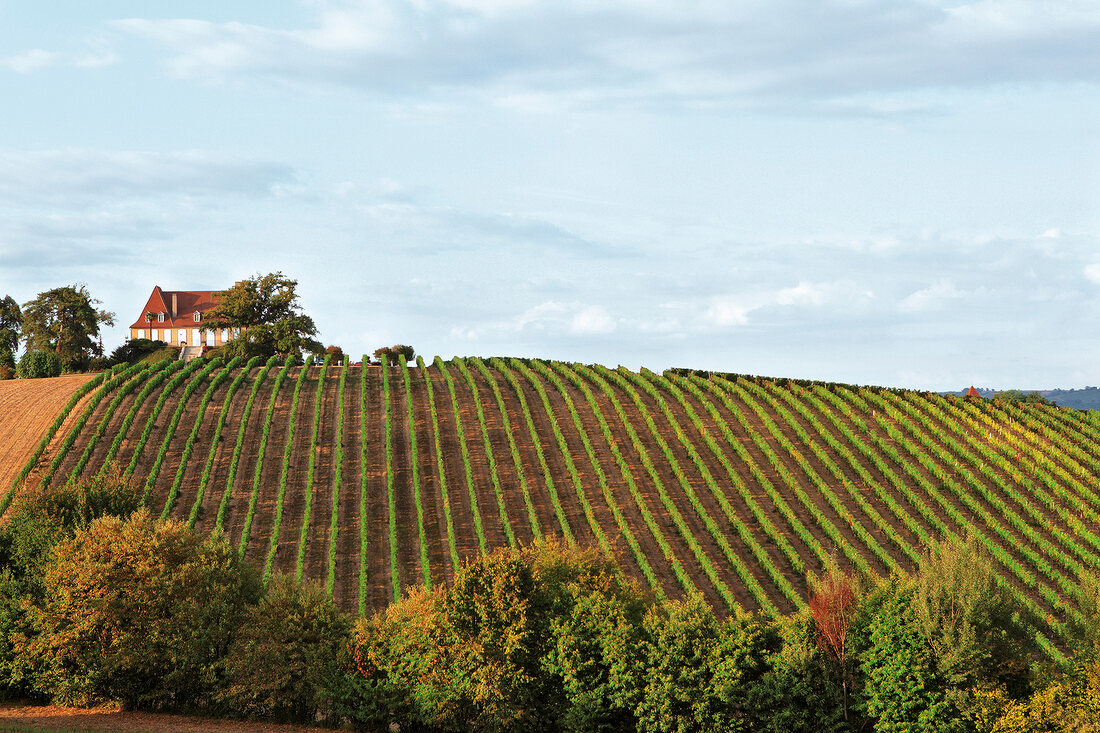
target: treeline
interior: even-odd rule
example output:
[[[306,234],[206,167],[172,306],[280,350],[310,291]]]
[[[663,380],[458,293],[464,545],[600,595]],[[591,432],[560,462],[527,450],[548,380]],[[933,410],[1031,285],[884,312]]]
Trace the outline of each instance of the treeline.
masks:
[[[1074,628],[1073,658],[1058,666],[1037,645],[1030,614],[1000,582],[978,543],[952,541],[921,560],[918,573],[880,578],[846,575],[833,563],[810,581],[810,601],[800,613],[779,617],[737,612],[722,620],[701,599],[662,600],[624,578],[612,556],[547,540],[485,555],[461,568],[451,584],[413,590],[384,612],[355,620],[338,612],[323,586],[276,575],[266,584],[221,534],[201,535],[183,523],[154,518],[142,505],[143,488],[107,471],[79,484],[26,490],[0,529],[0,690],[9,695],[82,706],[112,701],[133,709],[203,711],[209,714],[343,725],[362,730],[412,730],[867,731],[1078,731],[1100,719],[1100,585],[1091,577],[1080,586],[1081,620]]]

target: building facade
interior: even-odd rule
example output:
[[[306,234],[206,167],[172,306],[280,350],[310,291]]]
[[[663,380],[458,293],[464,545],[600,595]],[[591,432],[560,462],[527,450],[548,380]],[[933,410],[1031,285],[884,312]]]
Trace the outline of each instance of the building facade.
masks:
[[[174,346],[219,346],[239,334],[240,329],[227,329],[208,327],[205,323],[206,314],[217,305],[218,291],[164,291],[159,286],[155,286],[138,318],[130,327],[130,339],[142,339],[159,340]]]

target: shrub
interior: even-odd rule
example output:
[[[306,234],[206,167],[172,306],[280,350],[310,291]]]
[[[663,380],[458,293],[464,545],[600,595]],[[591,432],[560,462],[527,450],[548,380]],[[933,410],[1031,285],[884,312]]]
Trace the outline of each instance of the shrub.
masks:
[[[364,695],[361,710],[372,710],[370,725],[396,722],[413,727],[420,725],[485,730],[533,730],[553,728],[570,719],[576,729],[588,729],[587,722],[630,720],[626,679],[633,679],[631,634],[641,629],[638,622],[648,601],[634,585],[624,580],[612,561],[593,551],[583,552],[552,543],[539,543],[530,549],[497,551],[470,563],[457,572],[453,585],[430,592],[420,589],[372,618],[361,619],[353,633],[352,652],[357,684]],[[573,629],[585,629],[585,639],[570,639]],[[625,626],[602,622],[611,618],[621,618]]]
[[[27,379],[59,376],[62,372],[62,360],[55,352],[29,351],[19,361],[17,371],[18,377]]]
[[[406,363],[415,359],[415,348],[406,345],[399,344],[389,347],[380,347],[373,352],[374,359],[380,359],[384,355],[395,362],[399,357],[404,359]]]
[[[30,635],[34,633],[27,611],[45,595],[42,580],[54,546],[101,516],[128,516],[140,506],[140,491],[121,477],[117,470],[108,469],[99,477],[56,487],[25,487],[7,520],[0,528],[0,690],[27,697],[32,691],[33,667],[17,659],[11,641],[15,634]]]
[[[216,698],[236,713],[288,721],[309,722],[315,720],[318,713],[328,713],[328,702],[324,693],[326,680],[334,674],[338,663],[345,651],[350,631],[350,621],[339,612],[321,584],[312,582],[299,584],[290,576],[279,575],[270,583],[262,600],[245,611],[242,624],[230,648],[225,664],[226,676]]]
[[[113,351],[109,358],[109,365],[124,363],[132,364],[160,351],[167,348],[167,344],[161,340],[139,339],[130,339],[122,344]]]
[[[651,609],[645,619],[644,670],[640,701],[636,708],[640,729],[651,731],[684,731],[703,730],[746,731],[755,729],[754,723],[767,712],[755,709],[756,690],[770,670],[770,657],[779,649],[780,637],[764,618],[739,614],[722,624],[698,595],[683,602],[671,602]]]
[[[111,701],[130,707],[178,707],[204,703],[216,681],[216,664],[224,655],[247,600],[255,596],[258,585],[244,569],[237,554],[221,536],[203,538],[181,522],[155,521],[144,507],[125,519],[104,516],[57,545],[43,579],[45,595],[29,612],[37,635],[15,637],[16,654],[34,673],[34,689],[59,703],[82,704]]]

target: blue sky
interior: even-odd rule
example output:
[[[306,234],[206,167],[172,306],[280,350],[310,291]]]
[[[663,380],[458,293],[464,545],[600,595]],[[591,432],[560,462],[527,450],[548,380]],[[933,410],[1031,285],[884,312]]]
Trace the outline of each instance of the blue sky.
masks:
[[[1089,0],[938,2],[931,0],[629,0],[415,0],[263,2],[0,2],[0,292],[25,303],[42,290],[81,281],[119,317],[104,345],[118,345],[155,283],[166,289],[216,289],[276,269],[293,278],[323,340],[356,355],[399,341],[429,355],[521,355],[656,368],[675,366],[925,388],[1080,387],[1100,382],[1100,4]]]

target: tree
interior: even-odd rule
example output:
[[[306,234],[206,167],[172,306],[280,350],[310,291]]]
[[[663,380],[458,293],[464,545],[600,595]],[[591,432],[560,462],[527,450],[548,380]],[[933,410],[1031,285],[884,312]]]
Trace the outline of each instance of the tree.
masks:
[[[57,702],[83,704],[112,701],[131,707],[183,707],[203,702],[218,682],[218,669],[248,602],[255,600],[258,588],[255,577],[249,574],[235,549],[219,533],[205,538],[180,522],[154,520],[144,507],[123,520],[105,515],[56,545],[42,579],[45,595],[29,612],[34,636],[13,635],[14,652],[34,670],[34,688]]]
[[[296,292],[297,281],[283,276],[280,271],[243,280],[220,294],[217,306],[207,313],[207,322],[214,328],[241,329],[240,335],[226,343],[223,354],[227,360],[237,356],[248,358],[253,356],[290,355],[301,357],[303,350],[319,354],[324,347],[312,337],[318,335],[314,321],[302,312]]]
[[[858,582],[841,572],[835,559],[831,557],[822,578],[810,577],[811,594],[809,608],[818,633],[818,644],[837,664],[841,682],[842,696],[842,710],[844,719],[848,720],[848,699],[851,682],[851,672],[849,665],[852,652],[848,637],[849,630],[858,609],[859,599]]]
[[[102,356],[103,349],[99,339],[101,325],[114,325],[114,313],[95,309],[101,302],[91,297],[85,284],[75,284],[39,293],[37,298],[24,304],[22,325],[28,351],[48,351],[57,354],[66,370],[77,371],[84,369],[92,356]]]
[[[9,295],[0,300],[0,380],[9,379],[14,375],[16,366],[15,357],[21,338],[22,314],[16,301]]]
[[[389,359],[395,361],[399,358],[403,358],[407,362],[412,361],[415,357],[415,349],[411,346],[399,344],[389,347],[380,347],[373,352],[373,356],[378,360],[384,355]]]
[[[326,705],[326,678],[335,673],[349,638],[350,622],[334,605],[332,598],[318,582],[297,583],[292,576],[280,575],[273,579],[259,604],[248,607],[225,661],[225,680],[215,696],[235,712],[290,721],[313,722]]]
[[[0,352],[9,352],[14,355],[18,349],[21,337],[23,315],[17,302],[9,295],[0,300]]]

